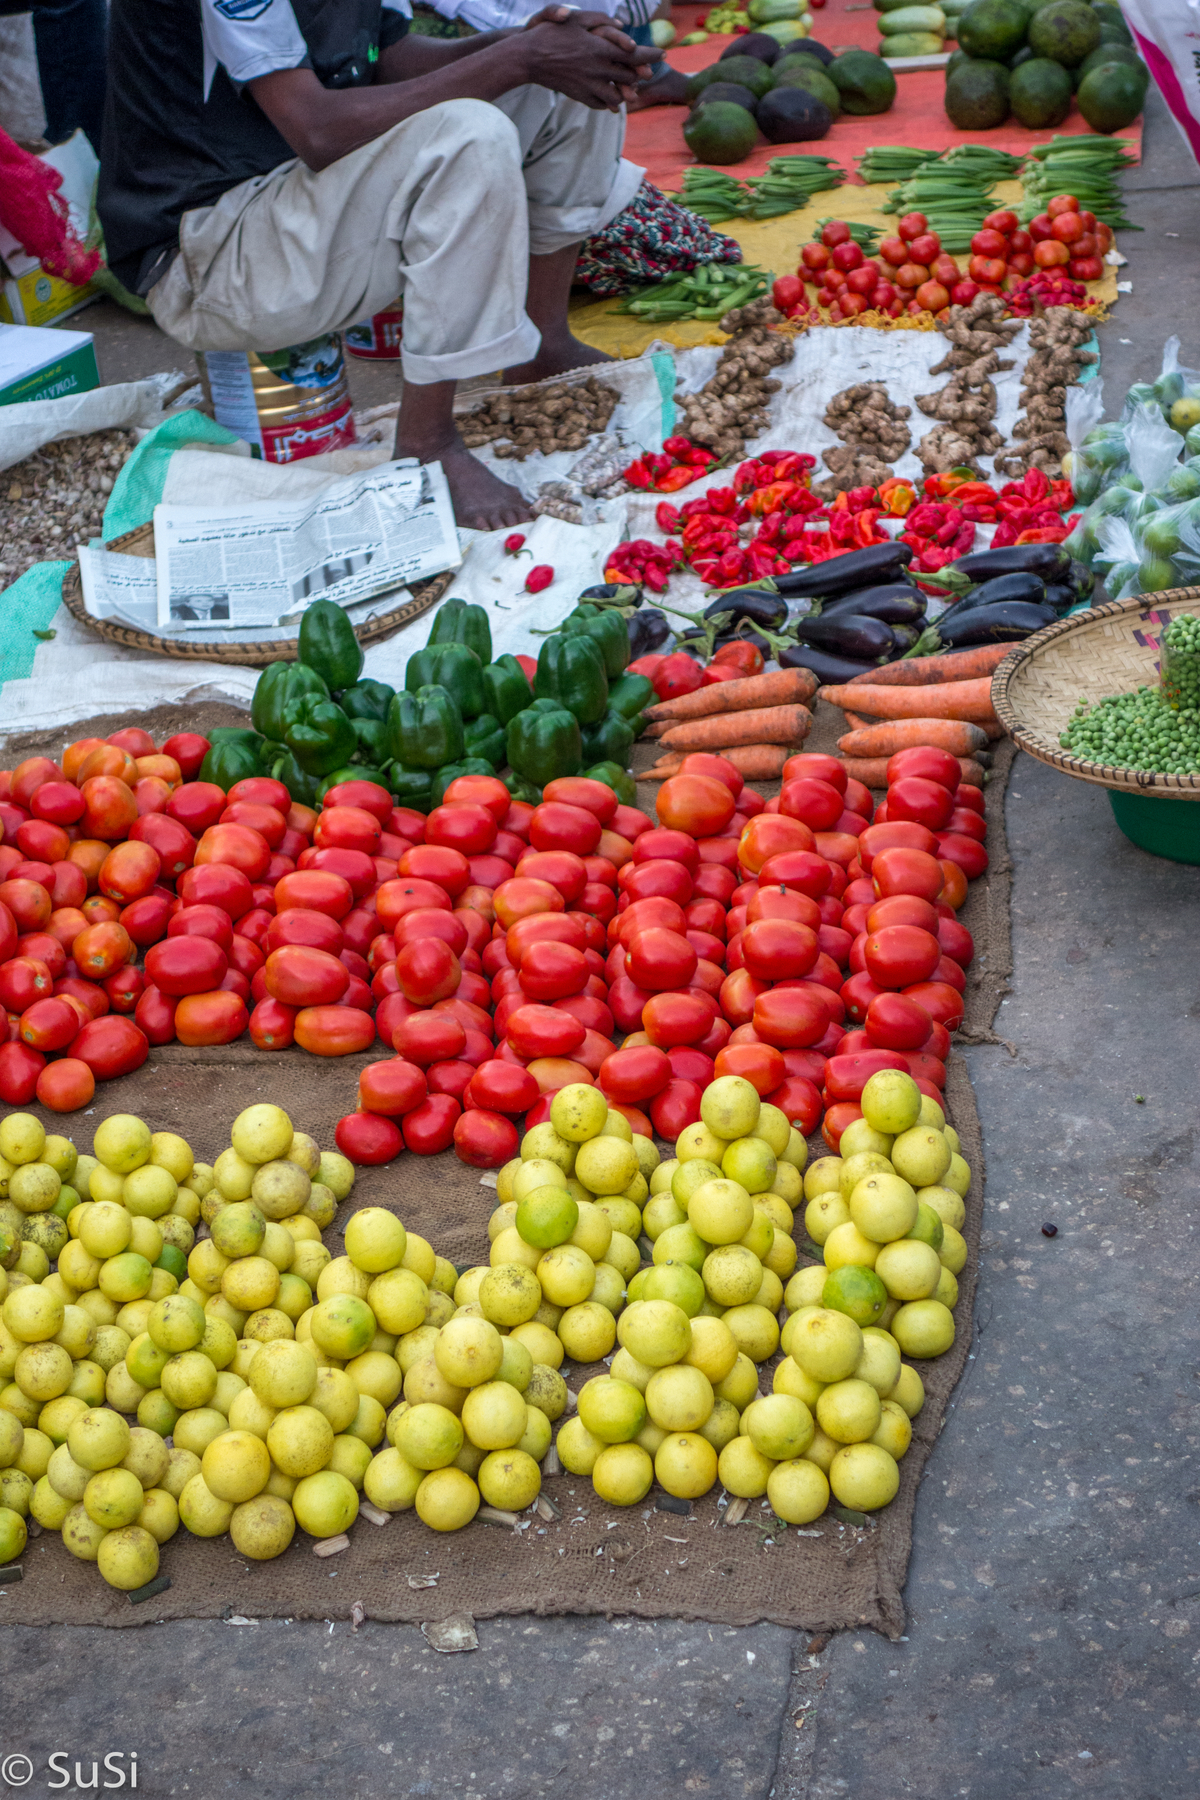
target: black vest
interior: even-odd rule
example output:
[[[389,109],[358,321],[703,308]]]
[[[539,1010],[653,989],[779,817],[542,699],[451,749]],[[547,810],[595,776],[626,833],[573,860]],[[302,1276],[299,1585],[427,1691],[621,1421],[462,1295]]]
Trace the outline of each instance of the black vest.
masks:
[[[142,293],[167,267],[162,255],[178,242],[179,219],[188,210],[213,204],[224,191],[293,159],[293,151],[248,92],[238,90],[219,66],[206,101],[203,92],[204,56],[198,0],[113,0],[110,15],[108,86],[97,200],[110,267],[127,286]],[[372,83],[383,29],[384,45],[402,36],[408,22],[392,11],[381,22],[381,0],[292,0],[292,7],[308,49],[310,66],[326,88]]]

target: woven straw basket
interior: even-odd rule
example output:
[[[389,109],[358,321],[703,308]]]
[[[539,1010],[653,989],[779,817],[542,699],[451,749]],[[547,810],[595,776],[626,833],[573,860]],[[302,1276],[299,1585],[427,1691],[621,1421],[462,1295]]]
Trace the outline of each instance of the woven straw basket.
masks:
[[[72,616],[100,637],[128,649],[144,650],[170,658],[263,668],[274,662],[298,659],[298,635],[224,644],[161,636],[115,620],[96,619],[86,610],[78,561],[63,578],[63,601]],[[407,599],[355,628],[355,635],[362,646],[378,643],[434,606],[453,582],[454,570],[411,585]],[[106,545],[108,550],[154,558],[153,526],[146,524],[116,538]]]
[[[1200,615],[1200,587],[1185,587],[1100,606],[1045,628],[1014,649],[994,671],[991,696],[999,720],[1020,747],[1035,758],[1066,773],[1117,793],[1200,801],[1200,774],[1154,774],[1096,764],[1062,748],[1059,739],[1081,698],[1090,703],[1158,682],[1161,636],[1176,614]]]

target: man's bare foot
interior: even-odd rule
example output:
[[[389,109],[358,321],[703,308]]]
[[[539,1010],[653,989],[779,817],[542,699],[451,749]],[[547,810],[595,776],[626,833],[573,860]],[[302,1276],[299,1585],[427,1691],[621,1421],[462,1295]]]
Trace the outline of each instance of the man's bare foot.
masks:
[[[668,66],[663,73],[639,88],[635,98],[626,102],[626,112],[632,113],[659,105],[685,105],[688,76]]]
[[[396,457],[417,456],[424,462],[440,462],[447,479],[457,525],[464,528],[486,531],[501,530],[532,519],[531,507],[517,488],[502,481],[469,451],[455,432],[452,439],[438,447],[405,445],[398,437],[395,452]]]
[[[537,356],[529,362],[503,371],[505,384],[511,386],[522,385],[550,378],[581,367],[615,360],[602,351],[586,344],[565,331],[551,341],[543,334],[542,344]]]

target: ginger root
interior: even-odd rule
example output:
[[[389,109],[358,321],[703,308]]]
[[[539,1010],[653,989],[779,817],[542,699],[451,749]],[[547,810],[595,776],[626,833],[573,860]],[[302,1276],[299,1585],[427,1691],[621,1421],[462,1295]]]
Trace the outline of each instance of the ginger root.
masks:
[[[843,440],[842,445],[823,452],[823,459],[832,477],[814,486],[814,492],[826,502],[835,498],[838,493],[862,486],[875,487],[892,476],[894,461],[908,449],[912,439],[906,422],[912,409],[895,405],[882,382],[857,383],[833,396],[826,407],[824,423]]]
[[[595,433],[603,433],[618,402],[618,393],[592,374],[581,381],[558,381],[551,385],[539,384],[509,390],[486,398],[479,407],[461,418],[460,432],[468,449],[494,443],[497,457],[522,460],[533,451],[581,450]]]
[[[770,328],[783,320],[766,295],[744,307],[732,310],[720,320],[721,329],[731,334],[712,377],[698,393],[678,398],[679,430],[695,442],[714,451],[721,457],[740,458],[744,453],[747,440],[767,431],[769,398],[780,389],[780,382],[769,378],[769,371],[794,358],[794,342]]]

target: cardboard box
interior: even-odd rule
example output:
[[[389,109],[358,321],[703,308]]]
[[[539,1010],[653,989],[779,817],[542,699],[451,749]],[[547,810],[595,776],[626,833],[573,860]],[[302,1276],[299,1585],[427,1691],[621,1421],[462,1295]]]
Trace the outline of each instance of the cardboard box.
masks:
[[[97,388],[99,381],[92,333],[0,324],[0,407],[32,400],[56,398]]]
[[[98,296],[92,285],[76,286],[48,273],[4,227],[0,228],[0,323],[41,327],[74,313]],[[99,164],[88,140],[80,129],[66,143],[52,147],[37,159],[54,167],[62,176],[61,196],[66,200],[72,226],[81,240],[87,237],[93,195]]]

